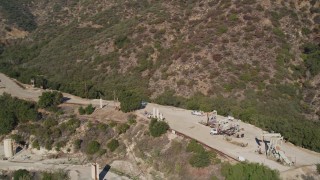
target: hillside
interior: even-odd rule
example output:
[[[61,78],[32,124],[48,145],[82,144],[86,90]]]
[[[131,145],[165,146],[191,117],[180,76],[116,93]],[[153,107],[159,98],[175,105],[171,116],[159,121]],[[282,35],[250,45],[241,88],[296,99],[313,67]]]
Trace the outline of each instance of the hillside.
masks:
[[[240,1],[230,0],[183,0],[175,1],[139,0],[135,1],[121,0],[73,0],[63,1],[59,0],[47,1],[37,0],[9,1],[0,0],[1,13],[0,66],[1,71],[28,84],[33,77],[36,81],[36,85],[59,90],[85,97],[95,98],[101,94],[108,99],[113,99],[114,93],[118,96],[128,95],[159,103],[195,109],[210,110],[217,109],[219,114],[230,114],[266,129],[280,132],[294,143],[320,152],[319,134],[320,98],[320,62],[319,31],[320,15],[319,2],[315,0],[308,1],[298,0],[287,1],[283,0],[244,0]]]
[[[7,138],[14,140],[14,149],[18,149],[19,153],[17,153],[6,161],[1,160],[0,173],[1,180],[17,179],[12,170],[25,168],[30,171],[29,176],[36,180],[53,179],[65,180],[76,179],[90,179],[90,163],[97,162],[103,170],[99,174],[99,179],[119,179],[125,176],[131,179],[191,179],[233,179],[240,175],[245,178],[262,176],[262,179],[279,179],[279,172],[261,164],[249,163],[238,164],[235,160],[215,150],[202,145],[196,141],[183,136],[167,132],[169,125],[165,122],[154,119],[150,121],[131,113],[125,113],[118,111],[111,107],[107,107],[103,110],[99,109],[90,115],[79,115],[78,110],[82,106],[71,104],[52,105],[58,110],[54,113],[52,107],[38,109],[48,98],[45,92],[37,104],[14,98],[7,94],[0,96],[0,140]],[[109,111],[104,113],[109,118],[102,118],[98,112]],[[51,173],[54,178],[45,177],[45,171]],[[110,172],[120,176],[111,178]],[[4,158],[4,152],[0,151],[0,158]],[[62,171],[64,176],[60,176]]]

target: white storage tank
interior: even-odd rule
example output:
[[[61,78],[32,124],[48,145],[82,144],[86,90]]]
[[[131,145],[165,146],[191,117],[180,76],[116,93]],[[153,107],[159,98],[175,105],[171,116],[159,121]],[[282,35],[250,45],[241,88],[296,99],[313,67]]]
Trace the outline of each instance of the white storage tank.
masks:
[[[7,158],[11,158],[14,154],[13,152],[13,148],[12,139],[5,139],[4,142],[4,149],[5,157]]]

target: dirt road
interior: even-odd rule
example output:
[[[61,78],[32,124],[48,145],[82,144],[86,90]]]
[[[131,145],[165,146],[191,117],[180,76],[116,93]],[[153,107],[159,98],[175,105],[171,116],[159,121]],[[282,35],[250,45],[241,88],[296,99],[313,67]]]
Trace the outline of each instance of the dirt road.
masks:
[[[186,135],[195,139],[213,148],[223,152],[228,155],[234,158],[241,156],[252,162],[262,163],[270,167],[270,168],[279,170],[280,172],[288,170],[296,167],[315,164],[320,162],[320,153],[313,152],[303,148],[297,147],[289,143],[283,143],[281,148],[285,151],[286,155],[294,162],[296,162],[294,167],[285,166],[274,161],[269,159],[267,159],[265,155],[260,155],[257,153],[255,151],[258,145],[256,144],[255,137],[260,136],[263,132],[261,129],[247,123],[239,122],[241,128],[244,128],[245,132],[245,138],[234,138],[231,140],[243,143],[248,143],[248,147],[241,147],[226,141],[222,135],[210,135],[210,128],[200,124],[197,122],[206,120],[206,116],[198,116],[192,115],[190,110],[186,110],[178,108],[165,106],[149,103],[145,109],[137,112],[141,115],[146,109],[148,112],[152,112],[154,108],[158,108],[160,112],[164,115],[165,119],[169,124],[171,128]],[[227,118],[222,116],[218,116],[218,120],[219,119]]]
[[[137,111],[137,113],[141,115],[145,110],[152,112],[153,107],[158,108],[168,122],[171,128],[197,140],[209,146],[225,153],[232,157],[237,158],[238,156],[242,156],[251,162],[263,163],[273,169],[277,169],[281,172],[297,167],[307,165],[315,164],[320,162],[320,153],[313,152],[293,145],[289,143],[284,143],[281,148],[285,151],[286,155],[295,163],[295,167],[290,167],[282,165],[272,160],[268,159],[263,155],[260,155],[255,152],[257,145],[254,138],[262,134],[262,130],[252,125],[240,122],[240,126],[245,129],[245,137],[242,139],[236,139],[234,140],[249,144],[247,147],[242,147],[232,144],[229,142],[225,141],[221,135],[216,136],[212,136],[209,134],[210,128],[202,125],[197,122],[204,121],[206,117],[202,117],[191,115],[191,111],[177,108],[149,103],[144,110]],[[20,98],[36,101],[43,91],[26,85],[27,89],[24,89],[19,86],[11,79],[0,73],[0,87],[4,85],[4,88],[0,88],[0,94],[6,92]],[[98,106],[100,101],[96,99],[95,100],[85,99],[64,93],[64,96],[69,98],[66,103],[85,104],[92,104]],[[115,104],[111,101],[103,101],[104,105],[111,106]],[[218,118],[227,118],[222,116],[218,116]]]
[[[42,92],[40,90],[32,89],[24,89],[18,85],[15,81],[0,73],[0,94],[1,94],[4,92],[11,94],[12,96],[19,97],[19,98],[33,101],[37,101]]]
[[[37,102],[42,93],[46,91],[46,90],[41,89],[37,88],[33,88],[32,86],[19,83],[21,85],[18,85],[17,81],[14,80],[1,73],[0,74],[0,95],[4,93],[4,92],[10,94],[15,97],[19,97],[18,98]],[[78,104],[86,105],[91,104],[95,106],[99,106],[100,104],[100,100],[98,99],[84,99],[67,93],[63,93],[63,96],[67,99],[65,103]],[[103,100],[103,105],[112,106],[116,105],[113,101],[109,101]]]

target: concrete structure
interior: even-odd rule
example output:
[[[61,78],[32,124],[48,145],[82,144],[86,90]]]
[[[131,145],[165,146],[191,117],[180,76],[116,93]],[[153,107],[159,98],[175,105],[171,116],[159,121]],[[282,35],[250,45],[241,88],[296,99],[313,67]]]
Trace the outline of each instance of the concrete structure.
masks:
[[[153,118],[156,118],[156,110],[157,109],[153,108],[153,115],[152,113]]]
[[[5,156],[6,158],[10,158],[13,157],[14,154],[13,149],[12,139],[5,139],[4,142],[4,150]]]
[[[153,108],[152,113],[152,118],[155,118],[159,120],[163,120],[164,118],[163,114],[161,113],[160,112],[158,108]]]
[[[159,116],[160,120],[163,120],[163,114],[161,112]]]
[[[91,176],[93,180],[98,180],[99,178],[99,164],[97,163],[92,163],[91,166]]]
[[[159,109],[157,109],[156,112],[156,118],[159,118],[160,116]]]
[[[103,107],[103,103],[101,97],[100,99],[100,109],[104,108]]]

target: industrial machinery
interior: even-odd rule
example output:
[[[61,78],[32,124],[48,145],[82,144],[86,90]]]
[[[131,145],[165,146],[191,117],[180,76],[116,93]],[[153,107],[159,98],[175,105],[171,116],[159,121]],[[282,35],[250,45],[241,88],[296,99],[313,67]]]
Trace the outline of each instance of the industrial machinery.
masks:
[[[212,127],[213,129],[215,126],[216,123],[217,125],[217,112],[215,109],[214,111],[210,113],[206,113],[207,117],[206,121],[200,121],[199,123],[203,125]],[[201,112],[201,116],[203,116],[203,114],[205,113]],[[193,111],[192,113],[194,115],[195,115]]]
[[[214,110],[213,112],[209,113],[207,113],[207,121],[205,122],[202,121],[198,123],[208,126],[209,126],[212,128],[210,132],[211,135],[222,135],[233,136],[233,135],[239,138],[241,137],[243,138],[245,133],[241,132],[240,125],[238,124],[238,120],[235,120],[233,117],[229,116],[227,117],[229,118],[220,118],[218,119],[217,115],[217,111]]]
[[[281,149],[283,138],[280,133],[263,133],[261,136],[261,140],[260,140],[256,138],[257,144],[259,145],[257,151],[261,154],[265,153],[266,156],[272,158],[276,159],[276,160],[281,162],[286,165],[290,166],[294,163],[284,154],[286,153],[282,150]],[[264,147],[265,151],[262,150],[262,144],[260,143],[263,143],[265,148]]]
[[[244,137],[244,133],[241,132],[240,125],[238,123],[234,122],[230,122],[227,120],[221,120],[214,124],[210,124],[213,125],[210,127],[213,127],[210,132],[211,135],[223,135],[232,136],[234,135],[239,138],[242,137]]]

